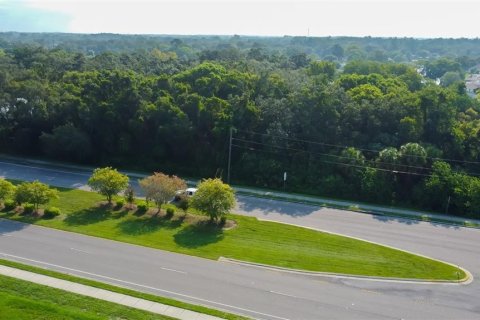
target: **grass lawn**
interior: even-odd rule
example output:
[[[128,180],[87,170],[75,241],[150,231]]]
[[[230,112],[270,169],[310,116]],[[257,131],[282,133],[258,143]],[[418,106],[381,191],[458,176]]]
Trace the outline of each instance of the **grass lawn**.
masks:
[[[4,276],[0,276],[0,320],[45,319],[52,320],[63,319],[93,320],[100,319],[127,319],[132,320],[137,319],[141,320],[146,319],[172,319],[163,316],[92,298],[79,295],[56,289]]]
[[[0,213],[0,217],[12,219],[65,230],[181,253],[212,259],[217,259],[221,256],[247,261],[298,269],[359,275],[440,280],[457,280],[465,277],[464,272],[452,266],[386,247],[344,237],[293,226],[270,222],[263,222],[251,217],[232,215],[228,218],[236,221],[237,226],[229,230],[223,230],[219,227],[195,223],[196,219],[192,214],[183,219],[183,213],[178,213],[171,219],[138,214],[124,209],[117,210],[99,207],[98,202],[104,199],[97,194],[78,190],[61,189],[60,199],[54,201],[50,204],[61,209],[62,215],[50,220],[46,220],[22,215],[13,211]]]

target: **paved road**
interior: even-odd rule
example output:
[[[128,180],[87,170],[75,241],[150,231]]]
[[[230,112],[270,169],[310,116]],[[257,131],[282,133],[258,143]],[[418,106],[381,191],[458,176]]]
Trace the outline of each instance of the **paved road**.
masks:
[[[49,229],[0,220],[0,252],[12,259],[93,278],[187,301],[206,305],[264,319],[478,319],[480,315],[480,286],[476,280],[471,285],[435,285],[376,282],[348,279],[314,278],[218,262]],[[247,197],[238,197],[238,211],[243,214],[327,230],[382,243],[448,261],[466,268],[476,277],[480,277],[480,230],[462,228],[391,218],[379,217],[346,211]],[[12,178],[29,180],[38,179],[54,185],[73,187],[82,187],[88,177],[88,172],[49,168],[49,169],[2,162],[0,166],[0,175]]]

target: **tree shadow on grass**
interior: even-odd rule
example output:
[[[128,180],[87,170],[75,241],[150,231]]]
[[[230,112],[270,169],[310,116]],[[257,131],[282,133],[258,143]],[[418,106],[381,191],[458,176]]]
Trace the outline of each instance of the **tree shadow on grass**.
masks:
[[[3,211],[1,212],[0,213],[0,218],[4,218],[8,219],[15,216],[16,214],[16,212],[14,211]]]
[[[94,224],[107,219],[111,217],[111,212],[101,207],[93,207],[68,214],[64,221],[66,224],[71,226],[82,225]]]
[[[129,212],[129,210],[125,208],[119,211],[116,211],[111,213],[111,217],[115,219],[119,219],[125,217]]]
[[[183,247],[190,248],[196,248],[210,244],[215,243],[223,239],[224,235],[222,229],[222,227],[215,224],[212,224],[207,221],[202,221],[195,224],[187,226],[174,235],[174,241],[179,245]]]
[[[387,223],[392,222],[398,222],[409,225],[413,225],[418,224],[422,222],[428,223],[433,226],[454,229],[458,229],[462,226],[455,225],[453,224],[443,223],[436,221],[429,221],[427,217],[424,221],[421,216],[417,218],[417,219],[405,217],[387,216],[372,215],[372,217],[376,220]]]
[[[118,224],[118,228],[120,229],[122,233],[130,235],[140,235],[154,232],[160,229],[160,228],[173,229],[179,228],[182,224],[184,219],[183,217],[178,217],[178,219],[172,219],[170,220],[163,217],[155,217],[141,218],[134,218],[123,221]]]

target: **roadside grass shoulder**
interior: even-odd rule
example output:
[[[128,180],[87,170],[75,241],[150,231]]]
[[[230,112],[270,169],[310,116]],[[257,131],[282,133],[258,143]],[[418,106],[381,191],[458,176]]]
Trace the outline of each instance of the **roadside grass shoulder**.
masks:
[[[172,318],[124,306],[109,302],[76,294],[53,288],[1,275],[0,276],[0,319],[11,320],[50,319],[48,320],[77,319],[81,320],[114,319],[144,320],[151,319],[172,319]]]
[[[59,188],[61,192],[59,200],[52,201],[51,205],[60,208],[62,214],[54,219],[46,220],[11,212],[0,212],[0,217],[100,237],[211,259],[223,257],[295,269],[355,275],[433,280],[455,280],[465,278],[464,272],[456,267],[433,260],[383,246],[345,237],[275,222],[259,221],[255,218],[230,214],[228,219],[236,221],[236,227],[226,230],[214,225],[199,223],[196,215],[184,215],[178,211],[171,220],[161,215],[151,216],[124,209],[114,209],[94,204],[104,199],[95,193]]]

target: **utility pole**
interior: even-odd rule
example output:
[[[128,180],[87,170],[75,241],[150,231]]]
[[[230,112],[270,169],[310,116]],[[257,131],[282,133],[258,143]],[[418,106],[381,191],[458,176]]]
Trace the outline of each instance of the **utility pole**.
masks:
[[[446,214],[448,214],[449,205],[450,205],[451,196],[449,196],[447,201],[446,210]]]
[[[230,127],[229,145],[228,163],[227,174],[227,183],[230,184],[230,176],[231,158],[232,145],[233,131],[233,127]]]

